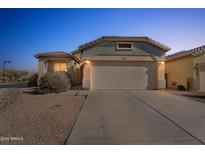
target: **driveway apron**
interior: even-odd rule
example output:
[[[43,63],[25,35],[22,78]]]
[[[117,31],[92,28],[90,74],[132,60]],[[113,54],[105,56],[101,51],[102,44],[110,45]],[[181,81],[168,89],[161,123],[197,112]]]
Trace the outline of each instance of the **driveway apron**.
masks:
[[[77,121],[67,141],[67,144],[109,144],[202,144],[188,133],[144,103],[142,99],[138,99],[138,91],[109,90],[96,90],[90,92],[84,106],[81,111]],[[151,101],[153,96],[146,95],[146,97],[150,97]],[[154,91],[150,91],[151,93]]]

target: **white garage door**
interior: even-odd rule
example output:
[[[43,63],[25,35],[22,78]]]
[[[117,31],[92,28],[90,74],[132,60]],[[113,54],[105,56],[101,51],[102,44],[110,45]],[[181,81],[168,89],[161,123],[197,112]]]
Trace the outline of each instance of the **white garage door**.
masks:
[[[92,62],[91,75],[91,89],[156,89],[156,63],[152,62],[110,62],[94,61]]]

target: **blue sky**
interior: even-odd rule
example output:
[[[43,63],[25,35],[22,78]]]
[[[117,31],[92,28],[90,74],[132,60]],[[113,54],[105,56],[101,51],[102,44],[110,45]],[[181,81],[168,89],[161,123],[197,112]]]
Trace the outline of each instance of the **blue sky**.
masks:
[[[12,64],[6,65],[10,68],[33,70],[37,70],[37,61],[33,55],[39,52],[59,50],[68,51],[68,52],[76,49],[80,45],[103,35],[132,36],[147,36],[160,42],[172,48],[171,53],[186,49],[190,49],[205,44],[205,27],[204,29],[205,21],[204,19],[205,15],[205,9],[0,9],[0,63],[4,60],[11,60]]]

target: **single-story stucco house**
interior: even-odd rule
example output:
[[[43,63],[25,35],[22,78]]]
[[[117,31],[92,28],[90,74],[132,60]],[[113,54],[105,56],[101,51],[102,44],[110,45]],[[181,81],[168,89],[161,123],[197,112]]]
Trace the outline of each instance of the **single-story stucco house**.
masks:
[[[71,78],[73,83],[76,84],[81,84],[81,77],[82,75],[78,73],[77,77],[73,76],[75,75],[75,72],[79,72],[79,65],[81,61],[79,59],[72,55],[72,54],[61,51],[56,51],[54,52],[46,52],[35,55],[36,58],[38,58],[39,64],[38,73],[39,79],[47,72],[52,72],[50,73],[57,72],[66,72],[68,76],[68,78]],[[74,79],[75,77],[75,81]]]
[[[166,64],[165,68],[167,85],[167,88],[175,88],[179,85],[183,85],[187,90],[205,91],[205,45],[189,50],[183,51],[170,55],[166,57]]]
[[[170,48],[158,42],[147,37],[132,37],[110,36],[104,36],[89,42],[82,45],[75,51],[71,52],[71,54],[63,52],[56,52],[40,53],[35,56],[39,61],[39,77],[43,76],[47,72],[63,71],[68,72],[74,81],[74,83],[76,78],[80,78],[82,83],[82,87],[88,89],[162,89],[166,87],[165,74],[165,53],[170,50]],[[75,70],[79,70],[77,74]]]

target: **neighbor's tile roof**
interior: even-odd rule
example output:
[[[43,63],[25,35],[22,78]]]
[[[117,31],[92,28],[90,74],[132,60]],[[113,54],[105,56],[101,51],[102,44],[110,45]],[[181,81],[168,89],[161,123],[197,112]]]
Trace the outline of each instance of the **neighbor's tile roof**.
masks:
[[[188,50],[181,51],[173,54],[171,55],[166,56],[166,61],[172,60],[180,58],[191,55],[195,56],[200,54],[205,53],[205,45],[202,46]]]
[[[147,42],[156,46],[165,50],[165,51],[169,51],[170,49],[169,47],[162,44],[148,37],[142,37],[126,36],[103,36],[94,40],[84,44],[80,46],[79,45],[79,49],[83,49],[88,48],[104,41],[129,41],[127,42],[132,41],[140,41]]]

